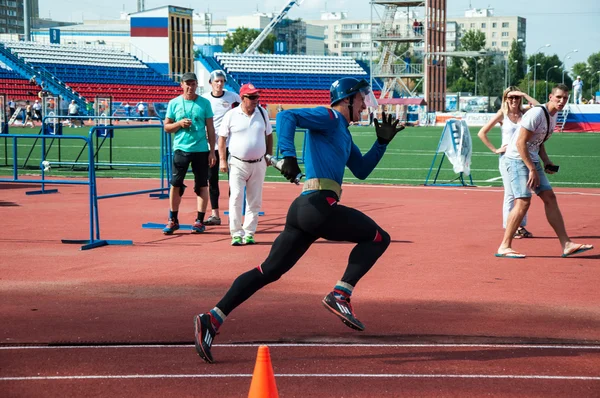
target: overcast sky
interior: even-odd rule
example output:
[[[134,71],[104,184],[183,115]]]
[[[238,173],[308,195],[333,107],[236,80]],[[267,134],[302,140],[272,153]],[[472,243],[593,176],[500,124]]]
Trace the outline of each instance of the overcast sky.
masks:
[[[589,55],[600,51],[600,0],[573,0],[569,1],[549,0],[506,0],[502,1],[462,0],[448,0],[448,19],[464,15],[464,11],[469,8],[484,8],[494,3],[495,16],[520,16],[527,19],[527,53],[531,54],[547,43],[552,46],[541,51],[547,54],[557,54],[561,60],[569,52],[577,48],[577,53],[570,54],[571,58],[566,60],[566,67],[570,68],[574,62],[586,62]],[[118,19],[121,11],[136,12],[137,0],[40,0],[40,15],[46,18],[50,16],[54,19],[75,22],[80,22],[84,19]],[[288,0],[228,0],[224,1],[188,0],[145,0],[146,9],[167,5],[176,5],[193,9],[197,12],[213,12],[213,19],[223,19],[228,15],[248,15],[257,11],[264,12],[278,12],[287,4]],[[305,0],[300,7],[294,6],[287,15],[291,18],[319,19],[321,11],[348,11],[348,18],[361,19],[369,19],[372,10],[368,0]],[[384,9],[380,6],[376,6],[380,10]]]

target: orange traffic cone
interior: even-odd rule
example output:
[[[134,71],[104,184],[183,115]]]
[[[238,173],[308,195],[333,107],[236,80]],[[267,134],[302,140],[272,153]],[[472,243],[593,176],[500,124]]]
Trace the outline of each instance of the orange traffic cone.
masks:
[[[277,398],[279,397],[277,389],[268,346],[261,345],[259,347],[252,380],[249,392],[248,398]]]

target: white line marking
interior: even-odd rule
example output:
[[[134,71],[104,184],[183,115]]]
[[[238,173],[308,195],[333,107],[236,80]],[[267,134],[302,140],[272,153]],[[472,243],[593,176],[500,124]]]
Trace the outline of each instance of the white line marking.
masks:
[[[286,377],[293,378],[426,378],[433,379],[437,378],[456,379],[514,379],[547,380],[567,380],[600,381],[600,376],[580,376],[576,375],[570,376],[544,375],[509,375],[487,374],[275,374],[275,377],[282,378]],[[134,374],[130,375],[89,375],[67,376],[30,376],[8,377],[0,377],[0,381],[13,381],[70,380],[111,379],[163,379],[186,378],[250,378],[253,374],[151,374],[147,375]]]
[[[215,344],[211,347],[237,348],[258,347],[262,345],[267,345],[270,347],[289,347],[293,348],[314,347],[332,347],[337,348],[360,347],[409,348],[502,348],[519,349],[523,348],[528,349],[560,349],[583,350],[600,350],[600,345],[572,345],[514,344],[407,344],[376,344],[354,343],[345,344],[341,343],[274,343],[270,344],[260,343],[242,343],[240,344]],[[92,345],[86,346],[82,345],[64,346],[1,346],[0,350],[30,350],[34,349],[43,350],[80,349],[120,349],[143,348],[192,348],[195,344],[175,344],[171,345],[161,344],[154,345],[148,344],[140,344],[136,345]]]
[[[497,176],[499,177],[495,177],[490,179],[485,180],[485,182],[491,182],[496,181],[502,179],[502,176]]]

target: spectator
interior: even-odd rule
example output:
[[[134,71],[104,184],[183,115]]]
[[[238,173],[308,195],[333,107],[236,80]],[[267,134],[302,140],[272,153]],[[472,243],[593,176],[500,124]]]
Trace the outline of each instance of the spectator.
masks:
[[[122,105],[126,117],[129,118],[131,115],[131,106],[126,102]]]
[[[35,101],[32,107],[33,112],[32,119],[35,120],[40,121],[41,123],[42,117],[42,111],[41,113],[42,107],[39,101],[40,100],[35,100]]]
[[[559,84],[552,89],[548,102],[540,107],[534,107],[523,116],[519,124],[519,129],[514,135],[507,148],[503,164],[511,183],[511,188],[515,198],[515,204],[509,214],[503,239],[495,255],[499,257],[510,258],[524,258],[525,255],[516,251],[512,247],[512,242],[517,229],[530,206],[532,190],[541,198],[544,203],[546,218],[558,237],[561,247],[562,257],[566,257],[592,249],[593,245],[573,243],[567,233],[563,217],[559,208],[556,196],[546,175],[556,173],[558,169],[549,158],[545,148],[545,141],[550,138],[555,127],[559,111],[562,111],[568,102],[569,88],[563,84]],[[544,162],[542,167],[540,160]]]
[[[69,126],[74,128],[78,128],[75,124],[75,122],[79,122],[79,127],[83,127],[83,121],[77,118],[79,115],[79,107],[76,103],[75,100],[72,100],[68,107],[68,113],[70,118],[70,122]]]
[[[521,92],[517,87],[511,86],[503,91],[501,108],[491,120],[483,127],[479,131],[478,136],[486,146],[490,149],[492,153],[499,155],[499,168],[504,187],[504,197],[502,210],[503,218],[503,228],[506,228],[508,215],[514,206],[515,198],[511,188],[511,182],[504,165],[504,154],[509,143],[514,135],[520,127],[519,124],[524,114],[534,105],[539,105],[537,101],[525,93]],[[499,149],[495,147],[488,137],[490,131],[498,122],[501,126],[501,144]],[[526,229],[527,221],[526,213],[521,223],[514,236],[515,239],[526,238],[532,238],[533,234]],[[523,104],[524,97],[530,103],[526,108]]]
[[[143,103],[144,102],[139,102],[137,108],[138,114],[140,118],[139,120],[142,121],[144,117],[145,113],[145,107]]]
[[[22,126],[24,129],[29,123],[32,129],[33,127],[34,129],[34,125],[32,117],[32,105],[31,105],[29,100],[26,101],[25,115],[26,115],[23,123]]]
[[[16,104],[14,101],[14,99],[10,99],[8,103],[9,113],[8,117],[11,118],[14,114],[16,111]]]
[[[413,29],[414,36],[418,34],[419,24],[417,20],[415,19],[412,25]]]
[[[419,20],[418,27],[418,33],[419,35],[423,35],[424,33],[424,26],[422,22],[420,21]]]
[[[588,104],[595,104],[594,96],[593,98],[592,96],[588,102]]]
[[[209,81],[212,90],[202,96],[210,101],[213,112],[213,120],[215,131],[218,132],[224,115],[230,110],[239,105],[241,100],[237,93],[223,89],[226,81],[226,75],[224,71],[220,70],[216,70],[210,73]],[[221,225],[219,209],[219,198],[220,194],[219,183],[219,175],[220,163],[219,148],[226,152],[225,159],[229,159],[229,154],[228,147],[229,143],[227,139],[225,147],[219,147],[217,142],[215,147],[216,164],[208,170],[209,194],[211,206],[211,216],[206,220],[205,225]]]
[[[213,113],[209,101],[197,95],[196,91],[198,86],[197,78],[194,73],[187,72],[183,74],[181,82],[183,94],[168,102],[164,127],[166,133],[174,134],[173,147],[173,173],[169,198],[170,204],[170,214],[168,222],[162,233],[170,235],[179,228],[178,214],[182,196],[185,190],[184,181],[190,162],[194,176],[194,191],[197,197],[197,216],[192,228],[192,233],[202,233],[206,230],[203,222],[208,202],[208,169],[214,165],[216,161],[214,152],[215,142],[215,135],[213,123]]]
[[[60,96],[60,115],[63,116],[67,116],[68,114],[68,108],[69,104],[67,100],[64,97]]]
[[[253,85],[249,83],[243,85],[240,90],[241,105],[226,113],[222,121],[218,132],[219,138],[219,147],[226,147],[228,138],[230,142],[230,153],[228,165],[225,151],[220,152],[221,171],[230,173],[229,225],[232,238],[231,245],[238,246],[244,244],[256,244],[254,236],[258,225],[258,216],[262,203],[262,193],[267,164],[264,154],[272,154],[273,139],[272,134],[272,128],[266,111],[258,105],[260,91]],[[247,205],[243,226],[242,223],[242,209],[244,198],[244,190],[246,194],[246,201]]]
[[[581,104],[582,102],[583,81],[581,80],[581,76],[577,76],[576,80],[573,83],[573,97],[574,104]]]

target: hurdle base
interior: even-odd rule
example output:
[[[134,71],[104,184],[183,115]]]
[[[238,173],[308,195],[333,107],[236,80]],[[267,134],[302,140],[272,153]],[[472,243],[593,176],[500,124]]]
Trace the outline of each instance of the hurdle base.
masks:
[[[169,198],[169,194],[163,193],[158,193],[156,194],[150,194],[149,197],[154,198],[162,199],[166,199]]]
[[[149,222],[151,223],[146,223],[142,224],[142,228],[145,229],[163,229],[167,226],[166,225],[165,223],[153,223]],[[180,224],[180,230],[192,230],[192,225],[190,224]]]
[[[24,193],[27,195],[34,195],[47,194],[58,193],[58,189],[45,189],[44,190],[32,191],[28,191]]]
[[[83,244],[79,250],[87,250],[105,246],[110,245],[133,245],[133,241],[129,240],[97,240],[90,242],[90,240],[73,240],[63,239],[60,241],[64,244]]]

